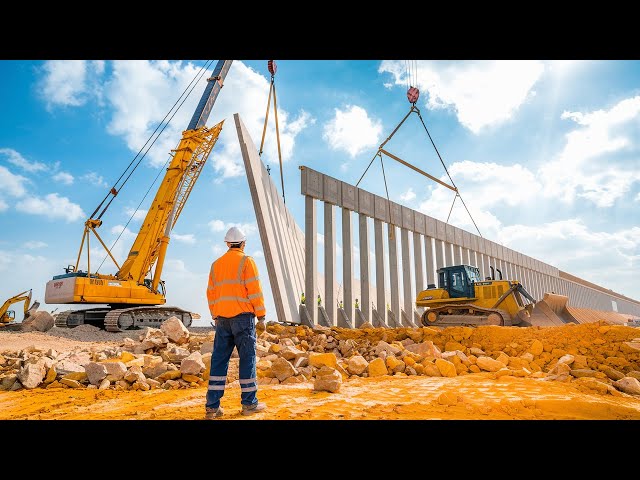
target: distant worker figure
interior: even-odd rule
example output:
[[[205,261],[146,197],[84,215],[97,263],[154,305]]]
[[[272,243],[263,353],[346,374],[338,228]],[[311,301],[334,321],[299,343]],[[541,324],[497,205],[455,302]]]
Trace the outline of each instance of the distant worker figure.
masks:
[[[300,300],[301,304],[305,304],[305,296],[304,292],[302,292],[300,298]]]
[[[387,310],[388,311],[390,311],[390,307],[389,303],[386,304]]]
[[[356,309],[359,309],[359,302],[357,298],[355,300],[355,305],[354,305]]]
[[[229,250],[212,263],[206,292],[211,315],[216,325],[206,397],[206,419],[213,419],[223,416],[223,411],[219,403],[225,391],[229,361],[235,346],[239,355],[239,381],[241,392],[242,415],[249,415],[264,410],[267,406],[257,400],[256,354],[256,335],[255,316],[263,326],[266,312],[257,267],[253,258],[243,253],[247,237],[238,227],[231,227],[226,234],[224,240]]]
[[[321,306],[321,297],[319,294],[317,297],[317,305],[320,306]]]
[[[343,309],[343,302],[341,299],[338,304],[338,308]]]

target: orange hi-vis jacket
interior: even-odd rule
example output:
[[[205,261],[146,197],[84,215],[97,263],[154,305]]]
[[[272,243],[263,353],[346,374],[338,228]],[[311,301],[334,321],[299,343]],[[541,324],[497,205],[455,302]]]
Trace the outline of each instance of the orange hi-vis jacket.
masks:
[[[210,311],[213,318],[219,317],[234,317],[243,313],[253,313],[258,317],[265,316],[264,298],[256,264],[253,258],[244,254],[240,248],[231,248],[212,264],[208,281],[207,296]]]

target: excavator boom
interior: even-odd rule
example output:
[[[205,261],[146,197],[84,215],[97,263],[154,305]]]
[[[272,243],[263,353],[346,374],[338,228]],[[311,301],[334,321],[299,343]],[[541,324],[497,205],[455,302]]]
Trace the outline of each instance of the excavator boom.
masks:
[[[31,289],[20,293],[6,300],[0,308],[0,325],[5,325],[15,320],[15,311],[9,310],[10,306],[21,301],[24,301],[24,318],[26,319],[30,313],[37,309],[39,305],[37,301],[32,304],[31,305],[32,291]]]

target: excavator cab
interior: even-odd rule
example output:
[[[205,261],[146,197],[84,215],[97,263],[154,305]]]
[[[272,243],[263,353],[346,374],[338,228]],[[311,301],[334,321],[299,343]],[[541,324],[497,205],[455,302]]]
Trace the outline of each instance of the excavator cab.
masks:
[[[474,283],[480,281],[480,273],[477,267],[466,265],[458,265],[456,266],[443,267],[437,270],[438,276],[438,287],[447,291],[450,298],[474,298]]]
[[[40,304],[38,301],[34,301],[31,305],[32,289],[20,293],[6,300],[3,305],[0,306],[0,326],[7,325],[15,320],[15,310],[9,310],[9,307],[14,304],[19,302],[24,301],[24,319],[28,318],[31,315],[37,310]]]

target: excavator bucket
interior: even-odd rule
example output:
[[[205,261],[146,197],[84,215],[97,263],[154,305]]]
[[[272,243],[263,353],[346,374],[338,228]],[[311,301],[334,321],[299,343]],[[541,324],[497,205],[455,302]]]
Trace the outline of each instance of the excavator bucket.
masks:
[[[30,317],[31,315],[35,314],[38,308],[39,308],[40,302],[38,302],[37,300],[33,302],[31,306],[27,311],[24,316],[24,317],[23,321]]]

